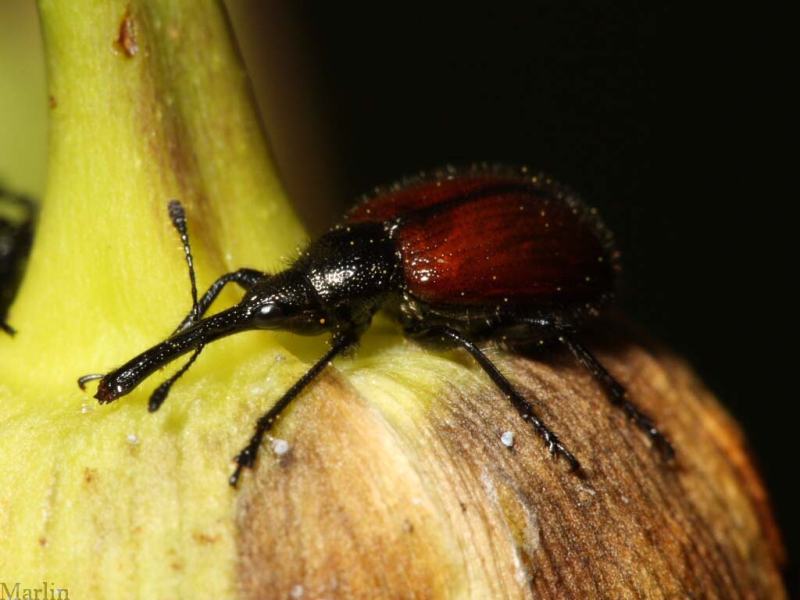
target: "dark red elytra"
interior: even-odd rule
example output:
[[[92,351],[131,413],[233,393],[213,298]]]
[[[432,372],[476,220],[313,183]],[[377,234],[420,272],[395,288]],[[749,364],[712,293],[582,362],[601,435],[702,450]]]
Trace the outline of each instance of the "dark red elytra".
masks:
[[[465,306],[505,303],[518,308],[534,305],[539,309],[578,304],[596,305],[612,293],[617,261],[610,235],[592,210],[584,206],[574,194],[542,175],[531,175],[523,170],[512,171],[507,168],[483,169],[479,171],[442,171],[429,178],[409,182],[396,189],[382,192],[358,205],[347,217],[347,222],[398,221],[394,235],[402,256],[405,285],[410,294],[426,303]]]
[[[475,343],[494,336],[512,344],[547,340],[564,345],[605,387],[611,400],[669,457],[673,448],[648,417],[629,400],[625,390],[576,337],[578,328],[612,294],[616,257],[610,235],[591,209],[586,208],[571,192],[542,175],[532,175],[525,169],[481,166],[465,170],[446,169],[377,191],[350,211],[342,222],[309,245],[291,266],[275,275],[245,268],[221,276],[198,300],[196,294],[186,219],[180,203],[170,202],[170,217],[181,238],[190,272],[193,307],[171,336],[110,373],[84,376],[78,384],[101,378],[96,397],[105,404],[131,392],[149,375],[181,355],[192,352],[191,358],[152,393],[148,407],[153,412],[161,406],[175,381],[193,364],[205,345],[222,337],[253,329],[281,329],[305,335],[330,333],[330,349],[259,418],[250,441],[235,458],[236,468],[229,481],[235,486],[243,469],[254,465],[261,442],[286,407],[338,355],[357,344],[377,310],[387,307],[409,337],[454,345],[466,349],[552,452],[561,456],[578,472],[581,466],[559,438],[538,417],[534,408]],[[239,304],[208,317],[203,317],[226,284],[234,282],[246,291]]]

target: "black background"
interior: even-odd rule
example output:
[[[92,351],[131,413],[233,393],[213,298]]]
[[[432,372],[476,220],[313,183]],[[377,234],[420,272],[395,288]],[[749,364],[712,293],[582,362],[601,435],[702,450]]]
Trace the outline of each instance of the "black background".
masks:
[[[621,301],[633,318],[688,359],[743,425],[764,471],[795,566],[800,543],[797,511],[800,501],[794,479],[795,394],[788,390],[793,371],[782,357],[793,351],[787,324],[794,320],[780,284],[795,273],[779,267],[787,254],[778,224],[789,218],[786,193],[769,187],[777,168],[771,130],[781,126],[771,80],[774,63],[771,46],[779,37],[769,17],[704,7],[654,3],[534,0],[523,5],[492,3],[476,8],[455,4],[375,3],[358,7],[335,2],[298,2],[290,15],[308,64],[312,64],[315,105],[327,125],[327,153],[338,177],[326,209],[320,209],[313,191],[294,181],[302,212],[317,231],[349,200],[372,186],[424,168],[482,160],[529,164],[572,186],[599,209],[618,238],[626,270]],[[276,32],[266,12],[249,25]],[[292,74],[287,72],[283,85],[292,88]],[[318,158],[307,151],[309,167]],[[259,64],[248,56],[251,70]]]

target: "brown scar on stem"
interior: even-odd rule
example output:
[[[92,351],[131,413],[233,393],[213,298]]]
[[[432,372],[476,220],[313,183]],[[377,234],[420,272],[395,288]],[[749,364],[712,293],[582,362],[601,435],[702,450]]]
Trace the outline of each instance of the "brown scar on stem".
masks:
[[[95,469],[88,467],[84,468],[83,479],[86,484],[89,484],[93,482],[97,473]]]
[[[212,535],[199,531],[197,531],[192,534],[193,539],[198,543],[204,545],[213,544],[220,540],[218,535]]]
[[[118,35],[114,43],[115,46],[120,50],[129,58],[134,57],[139,52],[139,47],[136,38],[136,25],[129,7],[128,6],[120,24]]]

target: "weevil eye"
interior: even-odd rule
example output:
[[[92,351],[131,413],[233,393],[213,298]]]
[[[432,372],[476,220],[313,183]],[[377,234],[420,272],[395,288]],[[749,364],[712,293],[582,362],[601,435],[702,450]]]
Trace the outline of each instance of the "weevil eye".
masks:
[[[279,322],[288,316],[285,307],[276,303],[268,302],[256,307],[252,314],[252,317],[258,327],[272,327],[277,326]]]
[[[282,314],[283,312],[279,306],[275,304],[266,304],[259,307],[257,312],[257,316],[263,318],[274,318]]]

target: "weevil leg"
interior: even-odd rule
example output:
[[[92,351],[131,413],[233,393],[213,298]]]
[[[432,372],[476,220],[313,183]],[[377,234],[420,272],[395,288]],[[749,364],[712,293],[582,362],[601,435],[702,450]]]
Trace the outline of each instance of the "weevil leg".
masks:
[[[455,343],[467,351],[476,361],[493,382],[510,401],[522,418],[529,423],[545,443],[550,453],[560,456],[566,460],[573,472],[582,473],[581,465],[577,459],[566,447],[559,438],[536,414],[534,409],[528,401],[497,368],[494,364],[476,344],[454,329],[444,326],[438,326],[415,330],[413,326],[406,330],[411,336],[426,338],[438,338]]]
[[[654,445],[666,460],[672,460],[675,455],[673,446],[648,415],[639,409],[630,399],[625,388],[610,374],[589,349],[576,339],[571,333],[562,330],[558,332],[556,339],[567,347],[579,362],[605,387],[608,392],[611,403],[623,410],[627,417],[640,429],[648,435]]]
[[[182,244],[189,273],[192,304],[192,310],[191,314],[194,320],[199,318],[196,280],[196,276],[194,268],[194,262],[189,239],[185,212],[181,203],[177,200],[171,200],[168,204],[168,212],[172,223],[179,235]]]
[[[176,329],[173,335],[183,330],[203,316],[226,285],[231,282],[237,283],[246,290],[250,288],[259,280],[265,277],[263,273],[250,269],[242,269],[224,275],[217,279],[198,301],[197,295],[196,278],[194,267],[194,261],[189,238],[185,212],[179,200],[171,200],[168,205],[168,212],[172,223],[179,235],[183,248],[189,274],[192,303],[192,309]],[[177,371],[158,386],[151,395],[148,402],[148,411],[153,412],[157,411],[166,399],[173,384],[191,367],[202,351],[205,345],[200,345],[195,350],[185,364]]]
[[[168,211],[171,221],[181,240],[189,273],[192,308],[187,318],[192,322],[200,318],[197,294],[196,278],[193,255],[191,249],[185,212],[179,200],[171,200],[168,204]],[[151,395],[148,402],[148,411],[153,412],[157,411],[166,399],[172,386],[192,365],[196,361],[204,346],[200,345],[193,353],[187,362],[177,371],[158,386]]]
[[[172,334],[178,333],[202,317],[227,284],[233,282],[238,283],[245,291],[251,288],[267,276],[259,271],[246,268],[222,275],[208,289],[199,300],[197,296],[196,277],[194,267],[194,261],[189,238],[185,212],[179,200],[171,200],[168,205],[168,211],[171,221],[181,240],[188,269],[191,289],[192,303],[192,309]]]
[[[314,380],[336,356],[342,353],[355,344],[355,335],[341,337],[332,341],[331,347],[299,380],[295,382],[273,406],[259,418],[256,424],[255,431],[249,442],[237,455],[234,459],[237,465],[228,482],[232,487],[236,487],[243,469],[250,468],[254,465],[261,444],[264,436],[272,427],[283,411],[303,390],[306,386]]]
[[[164,381],[152,392],[148,402],[148,412],[155,412],[159,409],[166,399],[172,386],[191,366],[196,360],[204,347],[204,344],[196,348],[190,357],[182,367],[171,376]]]
[[[243,268],[236,271],[225,274],[218,278],[197,301],[197,317],[194,316],[194,311],[191,311],[183,320],[173,333],[173,335],[182,331],[192,324],[206,313],[214,301],[228,283],[237,283],[243,290],[247,291],[253,287],[258,283],[268,277],[263,273],[253,269]]]
[[[217,279],[197,302],[197,308],[192,310],[173,333],[173,335],[180,332],[204,315],[226,284],[233,282],[239,284],[243,289],[248,290],[266,275],[251,269],[241,269],[224,275]],[[196,360],[205,346],[201,344],[193,353],[184,365],[155,389],[151,395],[148,404],[148,411],[153,412],[157,411],[166,399],[172,386],[189,368]]]
[[[260,280],[267,276],[262,273],[251,269],[241,269],[224,275],[218,278],[198,301],[198,318],[203,316],[224,287],[231,282],[239,284],[243,289],[247,290]],[[165,381],[153,392],[148,406],[151,412],[157,410],[164,401],[172,385],[189,367],[195,361],[203,346],[199,346],[184,366],[174,375]],[[178,328],[174,331],[173,336],[195,322],[193,318],[194,313],[190,312]],[[101,379],[102,375],[91,375],[79,378],[79,384],[82,390],[85,383],[94,379]]]

